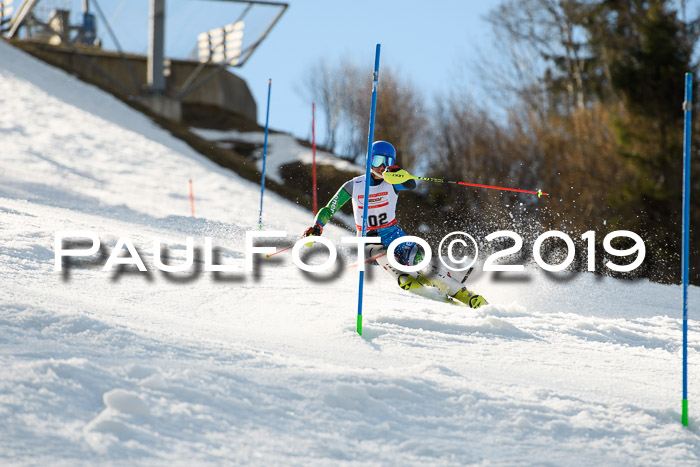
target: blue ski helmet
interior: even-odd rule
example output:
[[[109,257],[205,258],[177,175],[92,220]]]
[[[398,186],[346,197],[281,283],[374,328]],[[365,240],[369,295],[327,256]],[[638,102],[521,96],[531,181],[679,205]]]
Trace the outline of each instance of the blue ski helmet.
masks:
[[[372,156],[371,165],[374,167],[378,167],[382,165],[388,167],[395,164],[396,160],[396,151],[391,143],[384,141],[377,141],[372,144]]]

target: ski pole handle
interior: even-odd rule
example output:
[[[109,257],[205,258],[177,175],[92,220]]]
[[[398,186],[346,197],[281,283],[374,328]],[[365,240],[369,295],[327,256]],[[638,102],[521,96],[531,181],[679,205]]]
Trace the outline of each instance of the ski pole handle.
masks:
[[[402,169],[394,172],[387,172],[385,171],[382,175],[384,180],[391,184],[400,184],[404,183],[409,180],[414,179],[422,179],[419,177],[412,175],[405,170]]]

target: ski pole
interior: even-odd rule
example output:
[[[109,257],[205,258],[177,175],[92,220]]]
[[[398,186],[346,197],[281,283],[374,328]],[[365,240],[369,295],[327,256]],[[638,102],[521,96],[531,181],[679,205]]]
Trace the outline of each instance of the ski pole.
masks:
[[[369,258],[364,261],[365,263],[369,263],[377,259],[386,255],[387,253],[385,250],[384,252],[373,256]],[[359,263],[354,263],[347,266],[346,269],[350,269],[359,266]]]
[[[293,248],[293,244],[292,246],[288,247],[271,254],[267,254],[266,253],[265,258],[269,258],[276,255],[289,250]]]
[[[267,254],[266,253],[265,258],[269,258],[276,255],[289,250],[293,248],[295,246],[293,245],[288,247],[271,254]],[[308,248],[309,248],[313,246],[313,242],[310,242],[303,245]]]
[[[542,196],[548,196],[548,193],[544,193],[540,190],[535,191],[510,188],[495,186],[477,184],[458,181],[453,181],[436,178],[414,176],[403,169],[395,172],[383,173],[384,180],[391,184],[400,184],[412,179],[414,179],[442,183],[446,183],[477,187],[507,191],[523,192],[524,193],[537,194],[538,198]]]

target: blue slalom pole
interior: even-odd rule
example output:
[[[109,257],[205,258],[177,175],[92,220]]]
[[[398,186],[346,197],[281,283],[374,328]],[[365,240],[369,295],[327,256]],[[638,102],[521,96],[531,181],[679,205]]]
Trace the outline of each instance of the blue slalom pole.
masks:
[[[379,66],[380,52],[381,44],[376,45],[375,61],[373,77],[371,106],[366,163],[365,182],[364,199],[363,220],[361,233],[362,237],[366,237],[367,228],[369,189],[371,181],[370,169],[371,165],[371,152],[374,136],[375,115],[376,111],[377,89],[379,73]],[[360,270],[359,281],[358,307],[357,322],[357,333],[362,336],[362,315],[363,293],[364,270]]]
[[[690,225],[689,221],[690,201],[690,169],[691,131],[692,109],[692,73],[686,73],[685,90],[685,100],[683,105],[684,115],[684,148],[683,146],[684,166],[683,201],[683,220],[682,267],[683,297],[683,377],[682,422],[682,426],[688,426],[688,397],[687,390],[688,376],[687,371],[688,355],[687,348],[688,336],[687,314],[688,306],[689,260],[689,233]]]
[[[261,188],[260,208],[259,217],[259,229],[262,229],[262,222],[263,200],[265,184],[266,157],[267,149],[267,144],[269,125],[269,112],[270,106],[271,84],[271,79],[269,79],[268,84],[267,108],[266,115],[265,134],[264,138],[263,161],[262,173]]]

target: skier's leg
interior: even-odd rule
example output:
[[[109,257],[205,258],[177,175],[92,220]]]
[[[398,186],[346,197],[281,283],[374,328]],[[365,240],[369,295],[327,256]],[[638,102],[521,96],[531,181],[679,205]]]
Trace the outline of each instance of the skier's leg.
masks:
[[[416,280],[418,273],[406,273],[395,268],[390,264],[386,254],[382,255],[376,261],[389,273],[396,278],[398,284],[402,289],[414,291],[422,289],[423,285]],[[398,225],[394,225],[374,232],[374,234],[381,238],[382,245],[367,245],[373,251],[380,251],[376,249],[380,247],[385,254],[389,245],[396,239],[406,235]],[[406,242],[399,245],[395,252],[395,259],[401,264],[413,264],[413,260],[419,250],[416,244],[412,242]]]
[[[417,273],[408,273],[400,271],[392,266],[389,262],[386,254],[375,259],[383,268],[397,279],[397,283],[402,289],[421,292],[423,287],[436,287],[442,294],[455,299],[473,308],[477,308],[487,303],[484,298],[471,292],[464,287],[461,282],[452,277],[451,273],[437,266],[432,265]],[[395,251],[395,258],[400,264],[413,265],[420,263],[423,259],[422,250],[415,242],[403,242]],[[384,229],[378,232],[381,237],[383,245],[367,245],[366,258],[376,257],[381,248],[386,249],[392,241],[406,234],[397,226],[392,228]]]
[[[431,285],[436,287],[443,293],[463,303],[472,308],[478,308],[483,305],[487,304],[486,300],[481,296],[470,291],[464,286],[462,282],[453,277],[452,273],[444,268],[442,265],[434,263],[418,272],[417,280],[425,285]]]
[[[376,257],[377,263],[390,274],[395,277],[398,285],[403,289],[413,291],[423,287],[421,283],[416,280],[417,273],[409,273],[400,271],[392,266],[389,262],[386,253],[386,248],[380,244],[368,244],[365,251],[365,258],[371,258]]]
[[[452,273],[434,262],[419,271],[419,279],[425,283],[429,283],[449,295],[453,295],[463,288],[463,284],[452,276]]]

